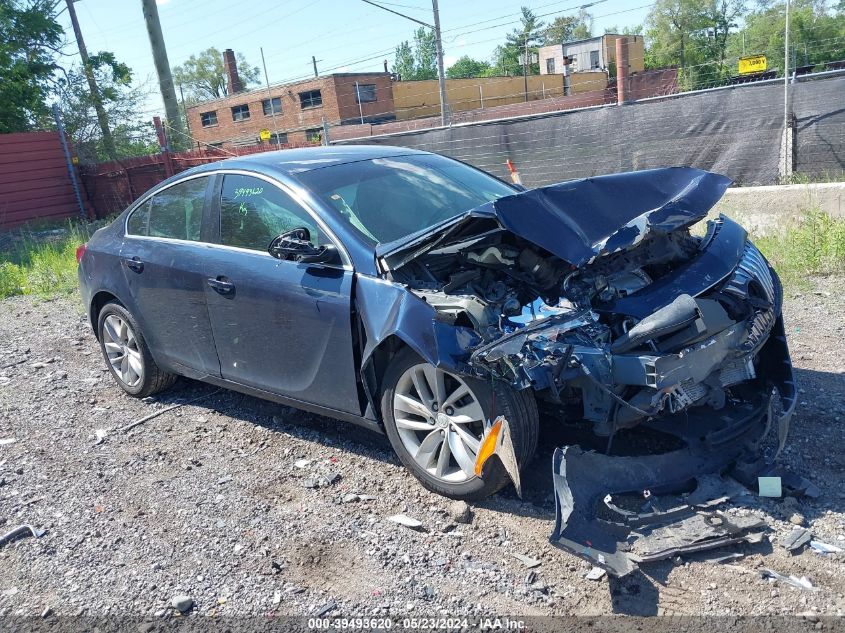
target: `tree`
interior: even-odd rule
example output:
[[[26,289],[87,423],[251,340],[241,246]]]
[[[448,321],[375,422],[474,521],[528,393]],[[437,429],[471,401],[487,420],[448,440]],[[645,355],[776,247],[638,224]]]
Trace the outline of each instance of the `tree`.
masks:
[[[543,34],[543,45],[551,45],[591,38],[592,34],[593,16],[581,8],[577,16],[558,16],[554,20],[545,30]]]
[[[55,3],[48,0],[0,0],[0,133],[26,131],[42,125],[49,121],[49,110],[47,102],[57,67],[53,57],[59,50],[64,29],[55,20]]]
[[[658,68],[676,65],[679,69],[679,83],[685,89],[704,88],[720,84],[731,74],[724,66],[725,43],[736,18],[740,17],[744,9],[742,0],[657,0],[646,20],[646,40],[647,48],[645,64],[647,68]]]
[[[473,59],[466,55],[458,59],[455,63],[446,70],[446,78],[453,79],[481,77],[491,69],[491,65],[485,61],[478,61]]]
[[[90,57],[90,68],[94,72],[103,106],[112,125],[112,135],[117,154],[122,157],[148,154],[159,151],[151,121],[144,120],[139,113],[151,91],[147,86],[132,86],[132,72],[125,64],[118,62],[111,52],[102,52]],[[103,144],[102,132],[98,124],[93,97],[81,65],[67,70],[66,77],[59,82],[61,103],[66,131],[72,140],[77,154],[84,163],[108,160],[109,156]]]
[[[226,72],[222,54],[218,49],[212,47],[196,55],[191,55],[185,63],[173,68],[173,79],[177,86],[181,86],[185,96],[185,101],[188,105],[206,100],[223,97],[229,94],[228,76]],[[238,53],[236,57],[238,68],[238,74],[245,88],[259,81],[260,69],[256,66],[250,65],[242,53]]]
[[[790,11],[790,33],[791,65],[820,65],[827,62],[845,59],[845,7],[841,1],[834,12],[826,10],[822,4],[808,0],[795,0]],[[760,7],[746,15],[743,29],[733,34],[729,39],[727,50],[727,58],[732,60],[743,55],[764,54],[769,58],[769,67],[781,67],[783,63],[785,17],[783,2],[766,7]]]
[[[703,17],[706,0],[657,0],[650,11],[646,20],[650,54],[654,64],[658,66],[678,65],[683,70],[690,60],[690,39],[703,28]]]
[[[521,6],[520,26],[507,35],[505,44],[502,48],[501,62],[505,72],[502,74],[517,75],[523,74],[523,68],[519,61],[521,55],[536,53],[538,47],[544,43],[545,24],[538,18],[529,7]],[[529,74],[539,74],[539,64],[530,64],[527,69]]]
[[[549,45],[560,44],[575,40],[574,33],[575,29],[578,24],[578,18],[575,16],[558,16],[553,21],[546,29],[543,35],[544,45]]]
[[[418,80],[437,79],[437,71],[436,40],[434,32],[424,27],[421,27],[414,32],[413,46],[407,41],[402,42],[396,47],[392,72],[400,76],[402,80]]]
[[[717,61],[718,65],[715,71],[718,75],[723,76],[728,41],[733,29],[737,28],[737,22],[746,12],[745,0],[710,0],[706,5],[704,10],[703,19],[707,33],[707,43],[710,49],[708,57],[713,61]]]

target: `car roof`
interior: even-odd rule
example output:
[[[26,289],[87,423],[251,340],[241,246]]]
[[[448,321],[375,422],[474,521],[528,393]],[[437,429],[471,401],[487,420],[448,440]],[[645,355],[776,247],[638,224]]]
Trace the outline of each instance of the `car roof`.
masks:
[[[291,175],[337,165],[379,158],[428,153],[413,149],[383,145],[350,145],[346,146],[323,146],[271,151],[235,157],[206,165],[191,171],[195,173],[203,171],[224,168],[241,168],[259,171],[267,171]]]

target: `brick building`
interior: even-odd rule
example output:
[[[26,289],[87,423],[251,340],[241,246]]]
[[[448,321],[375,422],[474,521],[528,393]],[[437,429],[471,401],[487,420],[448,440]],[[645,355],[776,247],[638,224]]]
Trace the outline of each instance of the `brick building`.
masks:
[[[232,50],[227,49],[224,54],[224,63],[229,80],[230,94],[222,98],[202,102],[187,108],[187,118],[191,136],[200,143],[219,147],[251,145],[261,142],[259,136],[261,130],[269,130],[271,144],[299,144],[319,139],[324,119],[330,126],[350,124],[377,123],[395,119],[391,82],[389,73],[339,73],[286,84],[270,85],[269,92],[266,87],[243,91]]]
[[[625,35],[608,33],[601,36],[540,47],[538,50],[540,74],[552,74],[564,72],[564,67],[568,67],[568,72],[586,72],[598,70],[609,70],[616,60],[616,39],[627,39],[629,54],[629,73],[639,73],[644,71],[644,44],[643,37],[639,35]]]

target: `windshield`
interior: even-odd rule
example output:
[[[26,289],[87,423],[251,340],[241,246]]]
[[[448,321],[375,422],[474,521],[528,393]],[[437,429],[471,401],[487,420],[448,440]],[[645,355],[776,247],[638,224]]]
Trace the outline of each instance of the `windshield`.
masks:
[[[462,163],[437,155],[410,155],[374,159],[338,165],[301,173],[297,176],[312,192],[332,207],[372,245],[394,241],[449,219],[492,200],[515,193],[514,189],[495,178]]]

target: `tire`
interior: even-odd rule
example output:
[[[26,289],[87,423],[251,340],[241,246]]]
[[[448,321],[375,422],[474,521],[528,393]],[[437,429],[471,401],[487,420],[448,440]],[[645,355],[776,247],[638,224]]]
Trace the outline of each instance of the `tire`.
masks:
[[[531,390],[517,391],[503,383],[491,384],[485,381],[438,370],[424,362],[409,348],[404,348],[393,358],[386,371],[382,383],[381,410],[387,436],[400,461],[428,490],[450,498],[471,501],[481,500],[499,491],[511,481],[497,458],[485,464],[483,478],[474,476],[467,460],[467,454],[475,461],[471,450],[462,454],[463,468],[457,457],[461,444],[467,449],[467,443],[460,440],[464,432],[471,432],[474,437],[480,439],[484,423],[502,415],[508,420],[518,464],[521,469],[531,460],[537,445],[539,423],[536,403]],[[440,408],[432,391],[427,385],[439,379],[442,374],[441,393],[446,394],[445,403],[450,404],[450,395],[462,393],[463,386],[469,394],[453,401],[461,406]],[[480,416],[480,422],[454,422],[458,420],[474,420]],[[449,457],[443,458],[444,446],[448,446]]]
[[[139,326],[131,313],[123,306],[116,302],[109,302],[102,307],[98,319],[97,333],[103,357],[116,383],[128,394],[137,398],[143,398],[167,389],[173,385],[178,376],[163,371],[158,367],[153,359]]]

